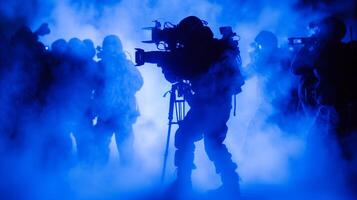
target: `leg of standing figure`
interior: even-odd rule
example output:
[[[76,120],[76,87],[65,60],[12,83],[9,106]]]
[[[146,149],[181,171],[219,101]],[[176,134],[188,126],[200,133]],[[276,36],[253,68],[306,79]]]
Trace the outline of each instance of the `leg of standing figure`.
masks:
[[[132,124],[127,123],[129,124],[123,124],[118,127],[121,127],[117,129],[115,133],[115,137],[117,146],[119,153],[120,158],[120,162],[122,166],[128,166],[132,163],[133,159],[133,157],[135,154],[133,146],[134,141],[134,137]]]
[[[240,194],[239,185],[239,177],[236,171],[237,165],[233,162],[231,153],[228,150],[225,144],[223,144],[227,134],[228,128],[226,124],[229,118],[230,114],[231,106],[227,103],[228,104],[210,105],[209,111],[216,114],[211,118],[209,125],[206,130],[204,136],[205,145],[205,149],[209,158],[214,164],[217,172],[221,175],[221,179],[223,184],[221,188],[225,194],[235,196]]]
[[[94,127],[94,132],[93,149],[93,160],[95,164],[102,165],[102,166],[107,164],[109,160],[110,152],[109,144],[113,135],[114,130],[110,121],[109,120],[107,121],[99,121],[96,127]]]
[[[192,171],[195,168],[194,161],[195,142],[202,139],[202,125],[204,122],[204,116],[201,112],[199,108],[193,107],[187,114],[184,120],[180,122],[180,125],[175,135],[175,145],[176,149],[175,154],[175,163],[174,163],[177,168],[177,176],[176,183],[179,190],[190,190],[192,185],[191,181],[191,177]]]

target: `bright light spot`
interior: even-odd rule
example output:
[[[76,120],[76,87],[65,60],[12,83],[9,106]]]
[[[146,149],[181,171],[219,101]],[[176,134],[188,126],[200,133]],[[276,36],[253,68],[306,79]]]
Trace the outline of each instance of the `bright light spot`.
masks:
[[[92,125],[95,126],[97,125],[98,121],[98,116],[95,116],[92,120]]]
[[[115,137],[115,133],[114,133],[111,138],[110,141],[109,147],[110,149],[110,153],[109,162],[113,162],[113,161],[115,162],[119,160],[119,154],[117,146]]]
[[[70,133],[70,134],[72,150],[71,149],[72,154],[77,154],[77,142],[75,137],[74,136],[73,132]]]

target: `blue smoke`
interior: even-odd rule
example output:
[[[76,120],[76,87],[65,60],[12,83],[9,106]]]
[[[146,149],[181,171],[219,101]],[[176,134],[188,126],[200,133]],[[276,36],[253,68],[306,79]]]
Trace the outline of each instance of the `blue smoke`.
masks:
[[[17,93],[31,90],[31,84],[35,84],[36,74],[18,67],[25,58],[17,57],[13,68],[9,71],[1,71],[1,113],[2,123],[9,126],[15,126],[12,121],[7,120],[20,113],[25,134],[23,140],[27,150],[23,153],[4,151],[7,141],[1,137],[1,169],[0,195],[4,199],[109,199],[136,198],[157,190],[162,164],[167,125],[168,99],[161,96],[171,87],[155,65],[146,65],[140,68],[145,83],[136,96],[141,114],[134,126],[135,141],[134,145],[136,162],[131,169],[122,168],[118,163],[119,156],[113,137],[111,144],[111,160],[105,168],[87,167],[80,165],[74,165],[76,158],[76,138],[69,134],[58,136],[56,131],[69,133],[73,131],[72,125],[66,121],[75,121],[79,116],[81,99],[71,99],[71,94],[80,90],[72,91],[69,95],[56,88],[53,98],[68,96],[70,105],[54,100],[44,115],[39,115],[37,104],[15,110],[9,105],[14,103]],[[86,1],[45,1],[33,1],[0,2],[0,23],[1,37],[8,38],[22,25],[27,25],[34,31],[43,22],[49,23],[51,34],[38,38],[46,47],[59,38],[70,39],[76,37],[82,40],[88,38],[92,39],[95,45],[101,45],[103,38],[110,34],[117,34],[121,39],[128,58],[133,60],[135,47],[141,47],[149,50],[155,48],[139,41],[150,39],[150,33],[140,28],[152,26],[151,20],[169,21],[176,24],[186,16],[195,15],[208,22],[216,37],[220,37],[219,26],[232,26],[238,35],[243,63],[243,68],[249,65],[250,59],[249,54],[250,44],[261,30],[269,30],[277,35],[280,47],[286,47],[288,36],[308,36],[308,22],[333,14],[343,18],[353,32],[346,35],[345,42],[352,37],[357,39],[356,5],[354,1],[279,1],[257,0],[253,1],[215,0],[180,1],[176,0],[160,1],[156,0]],[[267,100],[272,94],[264,92],[259,78],[255,76],[248,80],[237,98],[237,117],[232,116],[228,124],[229,130],[226,143],[239,166],[238,171],[242,180],[242,192],[260,199],[298,199],[302,198],[315,199],[347,199],[349,194],[345,192],[343,164],[334,145],[327,153],[323,149],[324,144],[317,143],[315,147],[306,146],[306,134],[311,127],[312,115],[305,118],[298,116],[289,117],[281,116],[287,123],[295,125],[285,130],[266,120],[275,109]],[[202,191],[219,186],[219,179],[204,152],[202,143],[198,143],[195,160],[197,168],[192,176],[197,191]],[[50,137],[55,141],[63,140],[70,141],[71,152],[52,152],[51,156],[66,153],[70,154],[70,159],[65,163],[46,163],[61,168],[54,171],[46,171],[39,165],[41,152],[49,150],[38,142]],[[174,179],[175,171],[173,164],[174,147],[171,143],[168,170],[168,183]],[[72,106],[73,114],[57,113],[56,107],[67,108]],[[290,88],[294,80],[289,79],[280,83],[282,88]],[[7,51],[0,40],[0,63]],[[336,166],[325,167],[331,163],[330,159],[335,160]],[[67,165],[72,166],[68,171],[60,169]],[[329,179],[341,181],[329,183]],[[6,128],[2,131],[6,136]]]

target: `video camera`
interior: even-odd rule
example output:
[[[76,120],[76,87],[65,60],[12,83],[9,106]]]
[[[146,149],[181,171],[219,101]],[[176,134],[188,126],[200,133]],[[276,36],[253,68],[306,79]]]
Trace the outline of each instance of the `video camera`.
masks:
[[[297,46],[299,45],[304,46],[309,45],[313,45],[317,43],[317,39],[314,37],[290,37],[292,38],[288,38],[288,44],[292,46]]]
[[[143,43],[152,43],[156,44],[158,50],[169,50],[177,47],[175,46],[178,42],[178,33],[176,25],[173,25],[173,24],[169,22],[165,22],[164,24],[164,28],[162,30],[161,25],[162,24],[158,21],[156,20],[154,21],[155,25],[154,27],[148,27],[143,29],[146,30],[151,30],[151,40],[147,41],[143,41]],[[164,48],[160,48],[160,45],[163,45]]]
[[[147,52],[140,48],[136,48],[135,57],[136,66],[140,66],[146,63],[151,63],[156,64],[161,67],[171,59],[172,53],[176,50],[183,48],[183,46],[180,42],[180,33],[177,26],[169,22],[165,22],[163,28],[160,22],[156,20],[154,27],[143,28],[146,30],[151,30],[151,40],[147,41],[143,41],[143,43],[155,44],[158,50],[159,51],[147,51]],[[230,26],[220,27],[220,32],[223,37],[219,40],[229,46],[238,47],[238,41],[233,39],[237,34],[233,32]]]
[[[159,51],[152,51],[146,52],[142,49],[138,48],[136,48],[135,57],[136,66],[140,66],[146,64],[144,63],[149,63],[160,64],[160,60],[161,62],[167,54],[168,51],[171,51],[177,48],[178,42],[178,32],[176,27],[177,26],[165,21],[164,28],[160,27],[162,26],[160,22],[156,20],[153,22],[155,23],[154,27],[148,27],[143,29],[146,30],[151,30],[151,40],[147,41],[141,41],[144,43],[152,44],[152,43],[156,45],[156,46]]]

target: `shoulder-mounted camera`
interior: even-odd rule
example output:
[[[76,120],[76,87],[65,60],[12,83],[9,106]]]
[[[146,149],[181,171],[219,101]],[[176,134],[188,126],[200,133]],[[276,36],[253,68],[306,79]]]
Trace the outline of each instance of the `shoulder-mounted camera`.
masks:
[[[157,51],[145,51],[139,48],[136,48],[135,57],[136,65],[139,66],[149,63],[157,64],[158,66],[163,67],[168,60],[172,59],[176,55],[172,55],[179,50],[184,48],[185,46],[186,39],[191,37],[196,34],[198,39],[199,38],[211,37],[213,41],[213,34],[207,25],[207,22],[203,21],[196,17],[191,16],[184,19],[177,25],[175,25],[169,22],[165,22],[163,27],[159,21],[154,21],[155,25],[151,27],[144,28],[144,30],[151,30],[151,40],[143,41],[143,43],[155,44],[157,48]],[[238,40],[233,39],[238,36],[236,35],[230,26],[226,26],[219,29],[222,36],[222,39],[215,39],[220,48],[233,49],[238,49]]]

